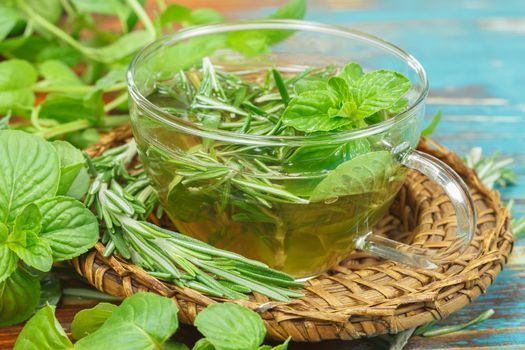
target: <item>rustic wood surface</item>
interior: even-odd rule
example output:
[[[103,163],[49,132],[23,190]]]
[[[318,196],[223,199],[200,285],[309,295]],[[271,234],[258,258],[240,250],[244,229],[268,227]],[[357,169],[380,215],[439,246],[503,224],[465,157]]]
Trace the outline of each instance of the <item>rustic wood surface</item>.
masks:
[[[525,53],[525,1],[513,0],[502,2],[491,0],[394,1],[380,0],[316,0],[309,3],[308,20],[348,26],[378,35],[406,49],[422,62],[428,72],[431,90],[427,111],[428,118],[438,110],[443,110],[443,118],[434,136],[438,141],[461,154],[465,154],[472,147],[480,145],[487,154],[497,152],[515,157],[516,161],[513,167],[518,175],[518,185],[502,190],[504,200],[514,198],[516,202],[513,215],[525,216],[525,96],[523,86],[525,79],[523,65]],[[487,294],[440,324],[459,324],[492,307],[496,313],[490,320],[453,334],[431,338],[413,337],[405,349],[525,349],[525,265],[525,243],[517,242],[511,260]],[[194,7],[209,6],[225,12],[229,18],[254,18],[271,11],[270,7],[283,2],[273,0],[256,2],[241,0],[186,0],[178,1]],[[316,344],[293,344],[291,350],[376,349],[376,344],[368,340],[344,342],[328,342]],[[93,302],[83,302],[67,299],[57,310],[58,319],[67,328],[75,313],[80,309],[93,306]],[[0,349],[11,349],[22,326],[3,328],[0,332]],[[184,328],[178,337],[191,342],[197,336],[192,329]]]

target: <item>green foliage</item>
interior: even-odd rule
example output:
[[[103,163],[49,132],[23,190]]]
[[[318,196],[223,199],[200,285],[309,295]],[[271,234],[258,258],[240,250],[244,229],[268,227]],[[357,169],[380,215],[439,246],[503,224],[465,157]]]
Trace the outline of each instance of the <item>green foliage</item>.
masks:
[[[213,304],[209,306],[199,314],[195,320],[195,326],[217,350],[257,350],[262,343],[266,334],[266,330],[263,322],[259,315],[252,311],[239,305],[231,303],[224,303],[220,304]]]
[[[327,131],[359,128],[367,125],[364,120],[382,111],[387,111],[393,108],[400,101],[410,88],[410,83],[408,79],[399,73],[393,71],[383,70],[372,71],[364,74],[360,66],[355,63],[348,63],[342,70],[339,77],[331,77],[328,82],[316,80],[306,81],[298,86],[295,91],[298,95],[292,99],[283,114],[283,123],[298,130],[309,133],[320,131]]]
[[[37,136],[14,130],[2,130],[0,134],[0,250],[0,279],[2,292],[0,296],[0,303],[6,311],[2,315],[2,324],[15,324],[24,320],[31,314],[39,303],[39,281],[20,267],[16,270],[19,261],[39,271],[50,271],[53,261],[68,259],[79,255],[94,245],[98,239],[98,222],[95,216],[80,202],[74,198],[57,195],[61,187],[69,193],[69,187],[75,183],[84,165],[84,159],[81,153],[65,142],[52,144]]]
[[[77,313],[71,326],[73,335],[78,341],[72,344],[55,317],[53,306],[46,305],[26,323],[16,342],[14,350],[58,350],[62,349],[95,350],[117,346],[121,350],[144,350],[148,349],[189,350],[186,345],[169,341],[169,338],[178,330],[177,308],[174,300],[150,293],[138,293],[128,298],[119,306],[105,303],[101,303],[90,309],[83,310]],[[263,349],[286,350],[290,339],[275,347],[261,346],[266,332],[262,318],[256,313],[235,303],[212,304],[198,315],[195,324],[206,337],[196,343],[192,350],[254,350]]]
[[[79,311],[75,316],[71,325],[72,333],[74,338],[78,340],[87,336],[95,332],[101,327],[117,308],[117,306],[113,304],[107,303],[100,303],[92,308]]]

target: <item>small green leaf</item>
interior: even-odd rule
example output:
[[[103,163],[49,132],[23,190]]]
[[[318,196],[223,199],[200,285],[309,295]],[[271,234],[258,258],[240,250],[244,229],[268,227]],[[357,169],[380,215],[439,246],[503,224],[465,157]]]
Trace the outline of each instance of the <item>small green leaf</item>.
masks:
[[[99,329],[112,314],[117,308],[117,306],[113,304],[107,303],[100,303],[92,308],[79,311],[75,316],[71,325],[71,329],[73,337],[78,340],[87,336],[93,333]]]
[[[54,261],[58,261],[70,259],[83,253],[95,245],[99,237],[99,228],[98,221],[91,211],[84,206],[81,202],[69,197],[58,196],[53,198],[41,201],[37,203],[43,215],[42,228],[41,236],[50,246],[53,253],[53,257]]]
[[[339,100],[348,101],[351,99],[351,94],[350,90],[349,85],[346,80],[340,77],[331,77],[328,81],[328,85],[332,90],[339,98]]]
[[[19,114],[25,114],[25,111],[33,107],[35,98],[31,88],[37,79],[37,72],[31,64],[22,60],[14,59],[0,62],[0,114],[6,114],[10,109]]]
[[[44,79],[43,81],[39,82],[39,86],[51,87],[52,86],[80,86],[84,85],[76,73],[71,70],[69,66],[58,60],[47,60],[39,65],[39,70]]]
[[[216,350],[216,348],[210,343],[208,339],[204,338],[203,338],[199,340],[198,340],[193,347],[192,350]]]
[[[219,23],[224,21],[224,17],[221,13],[209,8],[200,8],[192,11],[190,15],[188,23],[185,24],[186,26],[199,25],[215,23]]]
[[[411,85],[409,79],[397,72],[386,70],[377,70],[363,75],[355,84],[355,89],[352,90],[353,99],[357,107],[355,118],[359,119],[363,119],[370,116],[378,111],[390,108],[410,90]]]
[[[46,272],[50,270],[53,262],[51,249],[46,241],[42,239],[38,236],[42,227],[41,223],[42,217],[38,208],[35,204],[29,204],[18,215],[15,220],[13,232],[8,239],[8,247],[23,261],[28,265],[38,270]]]
[[[3,41],[10,33],[15,27],[18,21],[21,19],[19,13],[12,7],[7,4],[0,4],[0,41]]]
[[[6,225],[0,222],[0,283],[6,279],[16,270],[17,266],[18,258],[16,254],[12,251],[11,251],[6,243],[8,235],[8,229]]]
[[[341,78],[345,79],[349,86],[353,86],[363,75],[364,73],[362,67],[358,64],[354,62],[345,65],[339,75]]]
[[[296,149],[287,160],[283,168],[289,173],[320,172],[327,170],[332,170],[342,163],[359,155],[369,152],[370,148],[367,139],[359,140],[353,140],[343,144],[329,145],[331,144],[310,146],[303,146]]]
[[[438,111],[433,117],[430,123],[426,128],[422,130],[421,135],[423,136],[427,136],[433,133],[435,129],[439,123],[441,119],[441,115],[442,115],[441,111]]]
[[[109,64],[115,62],[132,55],[152,40],[151,34],[144,30],[136,30],[122,36],[116,41],[104,47],[93,49],[93,56],[102,63]]]
[[[293,98],[286,109],[283,113],[283,124],[304,132],[327,131],[336,129],[352,122],[347,118],[336,117],[332,118],[328,115],[329,110],[336,107],[336,99],[330,92],[322,91],[307,91]]]
[[[12,223],[18,214],[26,205],[35,201],[55,196],[58,186],[60,173],[58,156],[52,145],[40,137],[28,134],[24,132],[12,130],[2,130],[0,134],[0,221],[6,223]]]
[[[220,303],[218,304],[212,304],[198,314],[194,323],[197,328],[217,350],[257,350],[259,346],[263,341],[266,334],[266,330],[263,322],[260,316],[256,313],[246,308],[236,304],[230,303]]]
[[[15,344],[14,350],[72,350],[74,347],[60,324],[54,314],[55,310],[54,306],[47,305],[40,310],[29,320],[20,333]]]
[[[294,91],[297,95],[301,94],[306,91],[313,91],[326,90],[328,89],[328,85],[326,81],[322,80],[310,79],[302,79],[297,82],[294,86]]]
[[[124,301],[112,314],[106,321],[103,326],[93,333],[79,340],[75,345],[75,349],[80,350],[96,350],[106,348],[118,343],[121,348],[141,350],[142,349],[153,349],[158,348],[158,344],[164,343],[178,328],[177,314],[178,310],[173,300],[150,293],[138,293],[124,300]]]
[[[289,342],[291,341],[291,337],[288,337],[285,341],[285,342],[276,346],[271,349],[273,350],[287,350],[288,348]]]
[[[8,326],[17,324],[25,320],[31,316],[37,306],[39,301],[40,285],[38,279],[27,272],[23,268],[19,268],[12,273],[8,279],[0,283],[0,326]]]
[[[76,148],[66,141],[57,140],[52,143],[59,155],[61,166],[61,171],[59,187],[57,191],[57,195],[64,195],[79,199],[85,195],[90,185],[90,177],[87,170],[86,161],[81,151]]]
[[[340,165],[322,180],[312,193],[310,199],[313,203],[334,198],[350,195],[384,191],[399,169],[399,164],[391,153],[387,151],[377,151],[360,155]]]
[[[51,119],[59,121],[61,123],[65,123],[81,119],[86,119],[94,124],[97,123],[102,116],[103,112],[102,108],[103,106],[102,96],[101,92],[96,91],[92,94],[80,96],[73,96],[69,94],[57,93],[49,94],[40,106],[40,112],[39,117],[43,119]]]
[[[189,347],[182,343],[177,342],[167,341],[167,342],[163,344],[163,346],[164,350],[190,350]]]
[[[118,66],[113,68],[105,75],[96,81],[95,86],[98,89],[102,90],[116,84],[126,82],[126,76],[127,66]]]
[[[181,24],[187,22],[190,18],[192,13],[191,9],[185,6],[178,4],[171,4],[160,14],[159,19],[161,27],[165,26],[172,23],[179,23]]]

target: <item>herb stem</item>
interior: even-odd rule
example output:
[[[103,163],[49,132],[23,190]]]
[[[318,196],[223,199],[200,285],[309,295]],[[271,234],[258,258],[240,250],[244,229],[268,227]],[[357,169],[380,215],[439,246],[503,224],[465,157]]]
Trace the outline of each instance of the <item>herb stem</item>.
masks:
[[[23,0],[16,0],[22,10],[36,23],[44,28],[48,31],[62,40],[85,55],[89,57],[93,58],[93,54],[92,49],[86,47],[81,44],[76,40],[64,31],[47,20],[43,17],[38,14]]]
[[[75,297],[78,298],[95,300],[104,301],[120,301],[123,299],[101,292],[96,290],[81,288],[64,288],[62,291],[63,296]]]
[[[39,86],[38,84],[32,87],[33,92],[40,93],[66,92],[90,92],[97,89],[96,86],[89,85],[83,86],[82,85],[78,86]],[[106,88],[102,89],[104,93],[105,92],[112,92],[122,90],[127,87],[126,83],[118,83],[120,84],[115,84]]]
[[[121,104],[127,101],[128,97],[128,93],[126,91],[108,103],[104,106],[104,112],[108,113],[109,112],[114,109],[118,108]]]
[[[48,129],[43,131],[37,132],[39,135],[47,139],[51,138],[72,132],[82,130],[90,127],[91,123],[85,119],[78,120],[62,124]]]
[[[151,20],[137,0],[125,0],[128,4],[133,10],[141,21],[146,29],[151,35],[153,40],[156,36],[156,31],[154,26]]]
[[[475,318],[465,323],[456,325],[442,327],[426,331],[426,332],[422,333],[422,336],[429,337],[443,335],[451,333],[456,332],[470,326],[481,322],[486,320],[491,317],[495,313],[493,309],[489,309],[481,314]]]

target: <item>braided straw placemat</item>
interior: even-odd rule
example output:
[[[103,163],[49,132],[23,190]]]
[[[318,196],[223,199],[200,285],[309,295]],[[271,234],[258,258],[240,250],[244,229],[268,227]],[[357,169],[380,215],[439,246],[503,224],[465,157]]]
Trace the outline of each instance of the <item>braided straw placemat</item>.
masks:
[[[498,192],[489,189],[483,185],[473,171],[465,166],[459,157],[433,141],[427,139],[420,142],[419,149],[440,158],[454,168],[467,183],[474,198],[478,216],[476,236],[468,249],[456,260],[435,270],[414,269],[394,262],[382,260],[362,252],[355,252],[328,273],[307,282],[305,286],[305,297],[286,303],[270,301],[262,295],[252,295],[249,301],[237,300],[233,301],[259,312],[265,321],[269,339],[282,340],[292,335],[293,340],[313,342],[330,339],[348,339],[373,336],[384,333],[394,333],[420,325],[435,319],[442,319],[471,302],[488,288],[507,261],[512,248],[512,237],[508,212],[502,206]],[[454,236],[456,221],[451,203],[439,186],[417,172],[410,172],[388,215],[376,226],[376,232],[403,241],[416,243],[423,247],[434,248],[450,244]],[[114,257],[102,257],[103,245],[99,242],[95,248],[73,261],[76,270],[98,289],[116,296],[124,297],[140,291],[151,291],[174,299],[180,310],[179,317],[182,323],[192,324],[198,312],[208,305],[225,299],[206,296],[196,291],[168,284],[146,274],[143,270],[127,261]],[[87,151],[92,155],[97,155],[107,149],[132,137],[129,125],[115,129],[102,137],[101,141]]]

